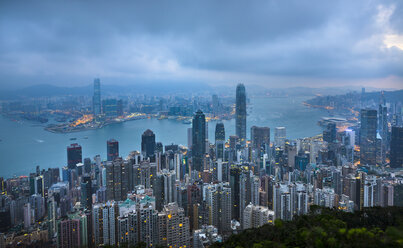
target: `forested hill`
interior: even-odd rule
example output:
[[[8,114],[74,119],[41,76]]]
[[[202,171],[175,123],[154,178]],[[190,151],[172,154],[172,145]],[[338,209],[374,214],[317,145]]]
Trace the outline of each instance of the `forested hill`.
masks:
[[[255,248],[278,247],[403,247],[403,207],[373,208],[369,208],[351,213],[317,207],[313,207],[310,214],[303,216],[296,217],[293,221],[286,221],[276,220],[274,225],[266,225],[256,229],[249,229],[237,235],[231,236],[228,240],[221,244],[217,243],[212,246],[213,248],[222,247],[242,247]]]

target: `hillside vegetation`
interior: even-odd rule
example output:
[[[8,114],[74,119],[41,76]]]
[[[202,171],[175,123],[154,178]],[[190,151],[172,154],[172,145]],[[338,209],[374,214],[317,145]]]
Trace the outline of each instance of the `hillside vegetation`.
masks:
[[[293,221],[286,221],[276,220],[274,225],[266,225],[256,229],[249,229],[237,235],[232,235],[226,242],[219,244],[214,244],[212,247],[216,248],[221,247],[250,247],[255,248],[278,247],[403,247],[403,207],[373,208],[369,208],[352,213],[348,213],[336,210],[316,207],[314,205],[308,215],[295,217]]]

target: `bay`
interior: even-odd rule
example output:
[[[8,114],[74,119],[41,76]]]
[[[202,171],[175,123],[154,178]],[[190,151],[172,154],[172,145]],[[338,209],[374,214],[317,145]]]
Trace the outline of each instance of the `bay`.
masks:
[[[191,124],[184,124],[179,121],[166,119],[162,120],[152,119],[144,119],[112,124],[101,129],[62,134],[46,132],[44,126],[28,121],[13,121],[0,115],[0,177],[8,178],[14,176],[27,175],[35,170],[36,164],[42,168],[57,167],[62,167],[66,165],[67,155],[66,147],[73,142],[82,145],[83,158],[88,157],[92,158],[99,153],[104,160],[106,156],[106,141],[111,138],[119,140],[120,155],[126,157],[130,151],[141,149],[141,135],[146,129],[150,129],[156,134],[156,141],[162,142],[164,146],[173,143],[187,146],[187,128],[191,127]],[[292,139],[315,136],[323,130],[316,123],[322,117],[328,115],[325,110],[306,107],[302,103],[308,97],[286,98],[278,98],[258,97],[251,98],[248,106],[247,129],[247,135],[250,136],[250,127],[254,125],[259,126],[267,126],[271,128],[271,140],[274,140],[274,126],[286,126],[287,138]],[[223,121],[227,138],[235,133],[235,119]],[[209,141],[214,143],[214,133],[216,121],[208,122],[209,130]],[[74,137],[77,140],[69,140]]]

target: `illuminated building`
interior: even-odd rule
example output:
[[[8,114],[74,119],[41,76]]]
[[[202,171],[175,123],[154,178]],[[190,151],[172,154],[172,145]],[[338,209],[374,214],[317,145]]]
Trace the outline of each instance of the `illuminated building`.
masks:
[[[77,164],[80,163],[82,163],[82,147],[76,143],[74,143],[67,147],[67,165],[69,169],[75,169]]]
[[[119,157],[119,143],[118,141],[114,139],[111,139],[107,141],[107,159],[108,161],[112,161]]]

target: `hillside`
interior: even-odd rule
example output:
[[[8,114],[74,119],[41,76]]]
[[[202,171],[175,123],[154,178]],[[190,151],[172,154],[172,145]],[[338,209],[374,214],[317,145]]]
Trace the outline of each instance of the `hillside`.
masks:
[[[225,247],[251,247],[255,248],[276,247],[403,247],[403,207],[374,208],[370,208],[351,213],[316,207],[313,208],[310,214],[303,216],[296,217],[293,221],[286,221],[276,220],[274,225],[266,225],[260,228],[247,230],[237,235],[233,235],[226,242],[219,244],[214,244],[212,248]]]

